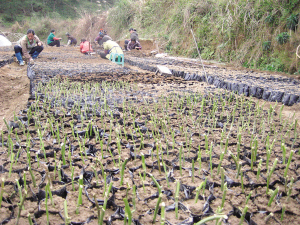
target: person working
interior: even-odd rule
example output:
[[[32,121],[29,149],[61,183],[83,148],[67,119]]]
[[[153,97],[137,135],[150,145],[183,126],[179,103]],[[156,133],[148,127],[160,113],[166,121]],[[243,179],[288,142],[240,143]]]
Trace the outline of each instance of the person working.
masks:
[[[93,52],[93,50],[91,46],[90,42],[86,41],[86,39],[81,39],[80,50],[80,52],[84,54],[89,54],[87,53]]]
[[[51,31],[47,39],[47,44],[50,46],[55,46],[56,44],[56,47],[60,47],[60,40],[63,38],[56,38],[55,35],[55,30],[51,30]]]
[[[104,52],[100,52],[101,59],[102,58],[104,58],[109,59],[112,52],[113,53],[118,53],[123,54],[123,52],[120,46],[115,42],[111,40],[109,40],[103,43]]]
[[[141,50],[142,47],[140,43],[139,42],[139,41],[134,40],[136,39],[131,39],[128,44],[127,47],[128,51],[135,49],[137,50]]]
[[[30,29],[27,30],[27,35],[23,36],[14,47],[15,55],[19,63],[19,65],[23,66],[24,64],[24,62],[22,58],[22,54],[26,59],[26,60],[30,62],[31,64],[35,62],[33,60],[37,58],[39,54],[43,51],[43,44],[40,40],[35,34],[34,30]]]
[[[68,39],[67,46],[74,45],[74,47],[77,43],[77,40],[72,36],[68,33],[66,33],[66,35]]]
[[[125,40],[125,45],[124,46],[125,50],[128,50],[127,47],[128,44],[131,39],[136,39],[134,40],[139,41],[138,35],[136,31],[136,29],[131,28],[129,29],[130,35],[130,39],[129,40]]]
[[[97,37],[96,37],[94,41],[100,45],[100,46],[104,44],[103,43],[109,40],[112,40],[112,38],[106,34],[105,34],[101,32],[100,31]]]

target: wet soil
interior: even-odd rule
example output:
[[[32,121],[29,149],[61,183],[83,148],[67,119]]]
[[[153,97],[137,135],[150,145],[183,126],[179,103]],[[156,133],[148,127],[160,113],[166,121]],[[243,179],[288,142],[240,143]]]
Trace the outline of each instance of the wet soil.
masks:
[[[117,66],[106,60],[100,59],[98,55],[87,56],[80,54],[76,48],[46,48],[29,72],[33,74],[31,83],[30,98],[21,105],[14,117],[12,111],[7,127],[3,126],[0,145],[0,166],[3,196],[1,204],[1,223],[15,224],[19,216],[19,224],[28,224],[29,214],[34,224],[61,224],[71,222],[75,224],[98,224],[99,217],[96,205],[103,206],[103,201],[108,200],[103,222],[107,224],[121,224],[128,215],[124,212],[126,198],[132,213],[132,224],[152,224],[161,188],[161,200],[166,206],[166,220],[168,224],[194,224],[202,219],[215,214],[223,214],[227,216],[221,224],[299,224],[300,162],[299,116],[298,105],[280,108],[284,105],[238,95],[215,87],[203,82],[189,81],[179,77],[163,76],[131,65]],[[13,63],[0,68],[4,75],[12,73],[6,71],[20,71],[27,78],[27,71]],[[161,204],[159,204],[158,214],[154,223],[161,224]],[[178,216],[175,211],[177,182],[179,184],[178,197]],[[248,209],[245,219],[241,221],[241,214],[247,204]],[[77,204],[81,185],[83,187],[82,202]],[[53,200],[45,195],[50,189]],[[198,198],[196,189],[202,185]],[[269,201],[275,190],[274,201]],[[65,208],[70,219],[66,220]],[[286,210],[281,220],[282,209]],[[23,207],[19,204],[24,199]],[[109,184],[112,188],[108,194]],[[251,192],[251,197],[246,201]]]

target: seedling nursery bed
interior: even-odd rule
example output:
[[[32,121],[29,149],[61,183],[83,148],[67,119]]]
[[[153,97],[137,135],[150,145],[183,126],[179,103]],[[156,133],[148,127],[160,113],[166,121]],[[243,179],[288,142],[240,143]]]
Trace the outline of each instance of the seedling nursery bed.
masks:
[[[0,224],[299,224],[300,172],[300,147],[298,121],[293,114],[288,118],[283,115],[284,105],[275,103],[266,108],[258,99],[211,86],[207,83],[187,80],[179,76],[164,76],[129,66],[123,68],[108,64],[97,66],[71,64],[54,59],[47,51],[34,67],[28,67],[28,76],[31,80],[31,95],[26,108],[16,113],[13,120],[7,121],[0,140],[1,159]],[[51,68],[42,60],[46,58],[54,62]]]

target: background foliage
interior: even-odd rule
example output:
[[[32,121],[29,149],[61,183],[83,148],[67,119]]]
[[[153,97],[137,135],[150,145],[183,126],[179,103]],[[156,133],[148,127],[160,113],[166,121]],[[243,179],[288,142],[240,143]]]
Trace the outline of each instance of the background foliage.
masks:
[[[108,21],[115,30],[115,33],[121,38],[127,30],[123,31],[120,27],[124,26],[136,28],[142,37],[158,39],[165,50],[177,55],[183,55],[191,57],[197,57],[198,55],[190,30],[194,31],[202,57],[205,59],[215,60],[221,62],[227,62],[248,67],[293,73],[298,73],[298,63],[295,54],[296,49],[300,42],[298,26],[300,0],[257,0],[259,1],[229,0],[144,0],[137,1],[131,0],[119,0],[124,5],[132,5],[129,9],[120,5],[115,5],[110,14],[112,19],[116,13],[121,12],[120,20],[108,19]],[[125,25],[120,23],[125,21]]]
[[[115,40],[129,38],[128,28],[132,27],[137,29],[140,37],[144,39],[155,39],[163,50],[179,56],[199,57],[191,33],[191,28],[196,37],[202,58],[222,62],[229,62],[236,65],[267,70],[280,71],[299,74],[298,63],[295,53],[297,47],[300,43],[300,37],[298,28],[300,5],[300,0],[181,0],[52,0],[0,0],[0,14],[2,24],[8,24],[12,30],[24,31],[28,27],[35,28],[37,32],[45,38],[48,34],[50,29],[58,29],[62,32],[56,35],[62,35],[66,32],[75,33],[79,38],[88,36],[91,40],[98,32],[100,27],[107,29],[110,34]]]

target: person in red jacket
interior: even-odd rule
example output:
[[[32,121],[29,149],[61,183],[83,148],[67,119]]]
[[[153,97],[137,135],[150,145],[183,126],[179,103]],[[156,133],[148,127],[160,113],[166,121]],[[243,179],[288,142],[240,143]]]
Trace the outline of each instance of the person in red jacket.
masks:
[[[86,41],[86,39],[81,39],[80,50],[80,52],[84,54],[89,54],[87,53],[93,52],[93,50],[91,46],[90,42]]]

